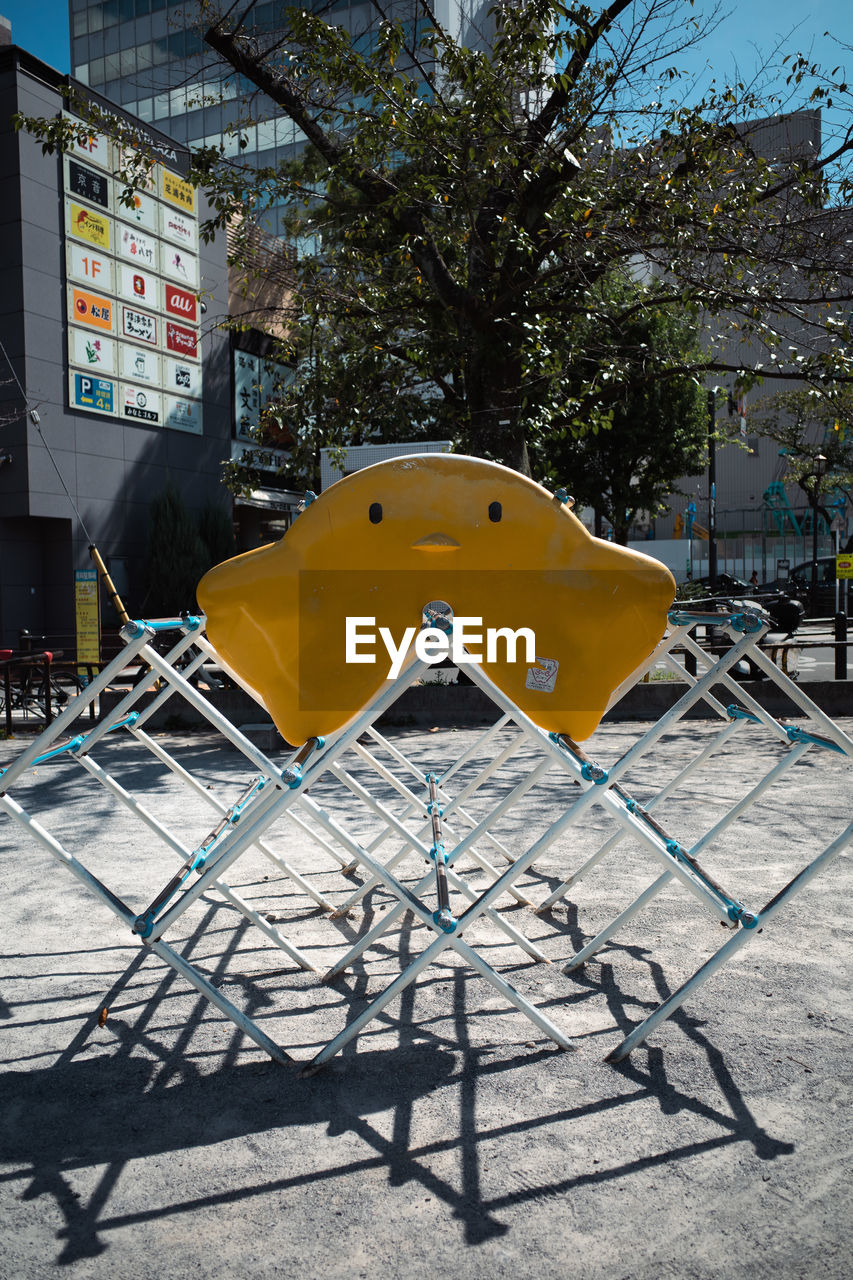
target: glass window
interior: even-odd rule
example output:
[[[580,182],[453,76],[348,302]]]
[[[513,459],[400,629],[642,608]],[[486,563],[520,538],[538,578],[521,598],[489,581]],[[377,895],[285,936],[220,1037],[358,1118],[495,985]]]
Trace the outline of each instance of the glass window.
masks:
[[[89,66],[87,62],[77,67],[75,73],[77,79],[83,84],[88,85],[89,83]]]
[[[135,12],[138,17],[150,14],[151,6],[150,0],[135,0]]]
[[[153,115],[154,101],[151,97],[138,101],[136,115],[144,122],[153,122]]]
[[[114,80],[120,78],[121,73],[120,54],[116,53],[106,55],[104,60],[105,66],[105,77],[107,81]]]
[[[119,19],[122,23],[132,21],[134,17],[135,4],[134,0],[119,0]]]
[[[127,77],[135,75],[137,69],[136,60],[136,49],[132,47],[121,51],[119,56],[120,60],[120,71],[122,77]]]
[[[103,85],[105,78],[105,70],[104,57],[92,59],[89,64],[89,78],[88,83],[92,86],[98,86]]]
[[[102,6],[103,12],[103,23],[104,27],[114,25],[118,19],[118,0],[105,0]]]
[[[77,37],[86,35],[88,30],[87,21],[87,15],[84,11],[72,14],[72,36]]]
[[[99,5],[94,5],[89,8],[87,13],[88,21],[88,28],[89,32],[98,32],[102,30],[103,26],[103,11]]]
[[[144,43],[136,46],[137,66],[140,71],[150,68],[153,64],[153,46],[149,43]]]
[[[169,93],[155,95],[153,102],[153,119],[158,120],[168,117],[169,111]]]

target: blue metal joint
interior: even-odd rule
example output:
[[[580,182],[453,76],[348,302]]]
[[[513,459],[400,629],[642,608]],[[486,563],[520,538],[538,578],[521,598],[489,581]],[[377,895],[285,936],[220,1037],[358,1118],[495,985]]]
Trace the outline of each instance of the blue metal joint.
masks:
[[[434,922],[444,933],[448,934],[453,933],[456,929],[458,922],[447,909],[433,912],[432,918]]]
[[[146,914],[138,916],[134,922],[132,932],[144,939],[148,938],[153,931],[154,921],[154,916],[152,912],[147,912]]]
[[[581,775],[586,781],[590,781],[597,785],[602,785],[608,781],[608,771],[598,764],[592,761],[586,761],[581,768]]]

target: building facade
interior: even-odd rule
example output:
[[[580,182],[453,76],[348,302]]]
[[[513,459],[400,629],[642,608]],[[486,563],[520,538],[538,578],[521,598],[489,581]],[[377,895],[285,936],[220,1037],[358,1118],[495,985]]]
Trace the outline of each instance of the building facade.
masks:
[[[0,47],[0,170],[4,189],[2,290],[0,318],[0,646],[17,647],[19,632],[74,635],[80,580],[92,572],[89,545],[96,544],[132,616],[146,612],[145,566],[152,501],[171,486],[192,513],[216,504],[230,514],[230,497],[221,484],[222,463],[232,448],[229,335],[216,327],[228,310],[225,238],[207,246],[198,239],[199,195],[181,179],[181,159],[170,137],[139,123],[160,161],[132,208],[123,205],[114,172],[121,159],[108,139],[89,135],[67,155],[43,154],[39,143],[10,124],[14,112],[47,118],[65,111],[64,77],[19,48]],[[115,628],[116,618],[103,603],[103,624]]]

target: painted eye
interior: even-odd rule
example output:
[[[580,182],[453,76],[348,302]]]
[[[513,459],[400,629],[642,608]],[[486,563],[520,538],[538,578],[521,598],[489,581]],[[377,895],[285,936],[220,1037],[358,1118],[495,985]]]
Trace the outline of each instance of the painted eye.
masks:
[[[489,506],[488,510],[489,520],[494,523],[500,522],[502,518],[502,506],[500,502],[494,501]]]
[[[383,515],[382,504],[374,502],[369,506],[369,519],[372,524],[377,524],[382,521]]]

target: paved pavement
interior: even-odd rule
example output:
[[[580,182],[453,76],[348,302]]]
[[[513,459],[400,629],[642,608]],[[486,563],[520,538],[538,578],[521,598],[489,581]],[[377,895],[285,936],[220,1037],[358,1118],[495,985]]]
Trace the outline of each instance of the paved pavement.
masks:
[[[477,946],[499,972],[566,1032],[571,1048],[559,1050],[450,950],[324,1069],[311,1077],[272,1061],[165,965],[8,817],[0,816],[6,895],[0,977],[0,1233],[0,1276],[26,1280],[61,1269],[72,1278],[177,1277],[559,1277],[701,1280],[739,1275],[846,1279],[851,1273],[850,977],[850,864],[842,857],[640,1049],[618,1067],[603,1060],[625,1032],[721,944],[721,927],[683,888],[670,885],[576,976],[563,973],[564,961],[659,873],[639,847],[627,843],[608,856],[548,914],[506,900],[501,912],[552,961],[536,964],[489,923],[478,926]],[[428,939],[407,914],[346,976],[328,984],[298,967],[213,891],[181,917],[168,939],[302,1064],[378,994]],[[706,858],[709,870],[751,903],[763,902],[849,821],[849,761],[816,747],[719,840]],[[136,910],[150,900],[178,865],[170,850],[76,764],[62,756],[25,776],[13,796]],[[96,750],[97,761],[180,839],[194,848],[216,821],[209,794],[233,804],[252,773],[243,757],[208,734],[157,737],[201,783],[191,791],[133,741],[115,739]],[[394,905],[386,891],[372,890],[352,913],[333,920],[255,850],[230,869],[229,883],[324,971]],[[667,829],[691,844],[788,750],[745,723],[712,761],[656,813]],[[339,908],[360,882],[299,828],[285,821],[269,832],[270,846]],[[522,880],[524,895],[539,903],[613,831],[599,807],[555,843]],[[577,798],[578,790],[550,772],[500,824],[501,841],[518,853]],[[625,783],[645,801],[709,740],[715,726],[693,721],[668,733]],[[479,730],[395,732],[388,739],[423,769],[442,769],[478,736]],[[373,820],[328,779],[313,794],[366,842],[376,833]],[[619,758],[648,726],[608,723],[588,747],[606,765]],[[519,779],[524,751],[483,789],[492,803]],[[0,757],[13,758],[25,739],[0,745]],[[418,860],[401,872],[410,885],[424,869]]]

